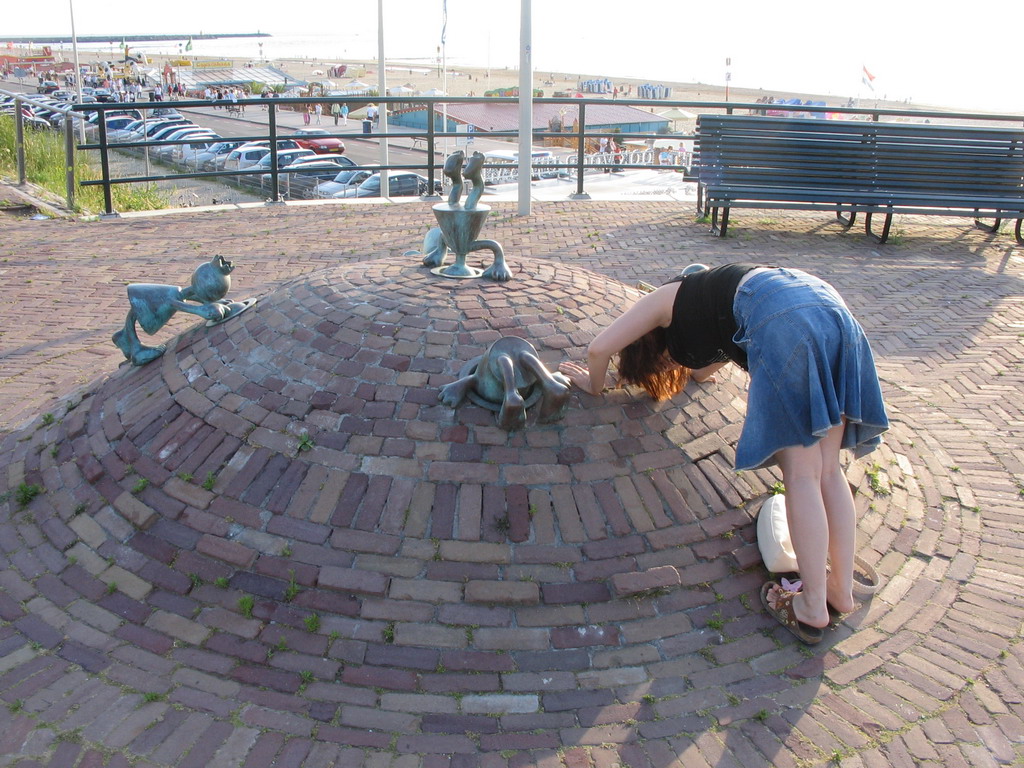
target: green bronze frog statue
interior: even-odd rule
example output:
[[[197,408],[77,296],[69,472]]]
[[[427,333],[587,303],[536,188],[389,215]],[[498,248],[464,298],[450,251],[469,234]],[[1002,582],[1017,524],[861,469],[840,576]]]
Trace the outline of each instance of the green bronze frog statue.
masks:
[[[133,365],[140,366],[160,357],[165,351],[165,345],[147,346],[141,343],[136,328],[136,323],[148,334],[152,335],[160,329],[179,311],[193,314],[213,322],[223,321],[251,306],[251,301],[229,302],[224,299],[231,286],[230,274],[235,267],[221,255],[216,255],[210,261],[197,266],[192,275],[190,285],[183,289],[173,285],[153,284],[128,284],[127,291],[130,307],[123,328],[112,335],[112,341]]]

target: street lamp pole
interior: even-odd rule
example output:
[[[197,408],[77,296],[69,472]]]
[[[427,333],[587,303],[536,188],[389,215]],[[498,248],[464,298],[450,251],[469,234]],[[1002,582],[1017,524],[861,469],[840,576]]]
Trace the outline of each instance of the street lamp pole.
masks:
[[[380,144],[380,169],[381,198],[388,197],[390,190],[387,166],[389,162],[389,149],[387,137],[388,125],[387,102],[379,102],[379,99],[387,96],[384,35],[384,21],[383,0],[378,0],[378,111],[380,132],[385,135]]]
[[[69,0],[69,6],[72,36],[74,65],[75,69],[74,73],[77,92],[77,103],[82,104],[82,78],[80,66],[74,17],[73,0]],[[78,120],[80,139],[83,144],[85,141],[85,131],[84,120]]]
[[[523,216],[531,215],[532,148],[532,121],[533,117],[532,98],[532,78],[533,74],[532,53],[532,31],[531,0],[521,0],[520,61],[519,96],[519,147],[518,170],[518,215]]]

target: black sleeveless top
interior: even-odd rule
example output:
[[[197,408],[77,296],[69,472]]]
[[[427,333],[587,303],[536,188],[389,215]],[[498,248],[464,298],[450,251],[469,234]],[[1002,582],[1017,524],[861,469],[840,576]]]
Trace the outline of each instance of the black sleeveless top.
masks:
[[[693,369],[701,368],[714,363],[732,361],[747,370],[747,356],[732,340],[738,329],[734,316],[733,307],[737,287],[743,276],[761,265],[744,263],[725,265],[675,278],[671,282],[680,282],[674,303],[671,323],[666,330],[666,341],[669,354],[680,365]]]

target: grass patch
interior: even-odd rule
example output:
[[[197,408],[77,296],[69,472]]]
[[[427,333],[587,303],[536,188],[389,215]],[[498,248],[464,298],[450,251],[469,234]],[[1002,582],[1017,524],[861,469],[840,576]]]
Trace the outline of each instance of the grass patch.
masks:
[[[18,487],[15,493],[15,499],[19,506],[19,508],[23,508],[29,504],[34,499],[44,491],[41,485],[21,483]]]
[[[255,604],[255,600],[253,596],[249,595],[245,595],[240,597],[237,603],[238,608],[242,615],[249,619],[253,619],[253,611]]]
[[[25,130],[24,135],[26,177],[31,182],[62,198],[66,196],[65,153],[63,132]],[[154,210],[169,207],[168,199],[152,184],[114,184],[111,192],[114,211]],[[18,171],[15,147],[15,125],[13,116],[0,116],[0,173],[12,176]],[[75,211],[79,213],[102,213],[105,209],[102,186],[77,187],[75,191]],[[74,159],[74,175],[76,182],[101,179],[98,155],[95,161],[85,152],[76,152]]]

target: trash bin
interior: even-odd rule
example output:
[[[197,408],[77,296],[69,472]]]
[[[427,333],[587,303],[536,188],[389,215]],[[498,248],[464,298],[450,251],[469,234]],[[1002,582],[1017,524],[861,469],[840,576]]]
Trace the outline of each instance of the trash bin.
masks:
[[[362,120],[362,132],[365,134],[370,134],[372,131],[372,122],[369,120]]]

